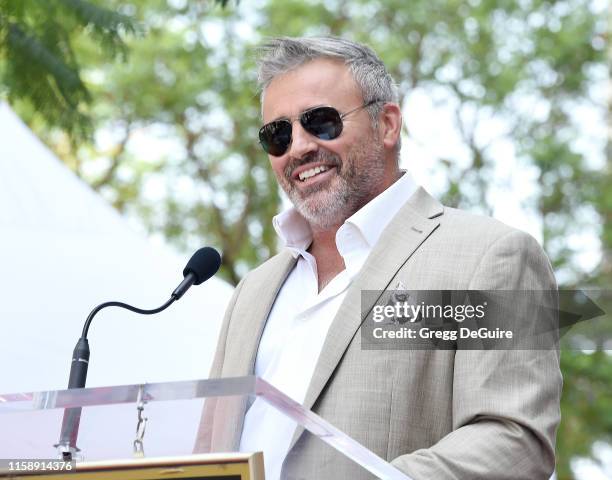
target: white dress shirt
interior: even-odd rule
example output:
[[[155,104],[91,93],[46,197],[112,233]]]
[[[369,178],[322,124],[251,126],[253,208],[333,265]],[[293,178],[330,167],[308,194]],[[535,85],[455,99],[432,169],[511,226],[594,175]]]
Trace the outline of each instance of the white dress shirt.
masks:
[[[307,251],[312,241],[312,231],[306,221],[293,207],[273,218],[274,229],[298,261],[281,288],[269,315],[258,349],[255,366],[255,373],[299,403],[303,402],[329,328],[346,294],[348,288],[362,266],[382,232],[402,206],[415,191],[417,186],[407,172],[400,179],[346,220],[336,233],[336,246],[344,261],[345,269],[335,277],[319,292],[316,259]],[[246,452],[263,451],[266,479],[275,480],[280,478],[281,468],[297,425],[258,397],[247,411],[240,443],[240,451]]]

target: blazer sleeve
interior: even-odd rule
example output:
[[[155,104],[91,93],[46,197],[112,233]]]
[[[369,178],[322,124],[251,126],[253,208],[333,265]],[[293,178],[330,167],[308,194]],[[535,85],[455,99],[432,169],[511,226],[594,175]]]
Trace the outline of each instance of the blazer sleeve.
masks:
[[[209,375],[209,378],[220,378],[222,374],[229,327],[233,311],[246,277],[241,280],[236,288],[230,301],[225,313],[220,332],[215,353]],[[192,453],[207,453],[211,452],[211,444],[213,420],[218,398],[216,397],[210,397],[205,400],[194,448]]]
[[[558,347],[545,349],[505,350],[456,350],[453,381],[453,431],[430,448],[418,450],[394,459],[391,463],[416,480],[486,479],[491,480],[528,480],[549,479],[554,469],[556,429],[560,420],[560,398],[562,387]],[[550,264],[542,249],[533,238],[522,232],[514,230],[497,239],[487,250],[470,281],[469,290],[507,290],[554,291],[556,296],[556,284]],[[539,318],[528,318],[529,322],[537,322]]]

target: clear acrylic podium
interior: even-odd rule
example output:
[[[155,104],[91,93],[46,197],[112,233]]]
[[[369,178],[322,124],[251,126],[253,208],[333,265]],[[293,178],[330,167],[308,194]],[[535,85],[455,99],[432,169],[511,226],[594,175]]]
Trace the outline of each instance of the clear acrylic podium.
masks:
[[[58,445],[66,412],[76,413],[78,420],[64,427],[72,439],[77,463],[127,459],[143,456],[150,459],[159,457],[191,455],[194,451],[200,418],[206,402],[221,402],[228,405],[250,405],[256,397],[260,397],[295,422],[298,429],[304,429],[303,435],[311,435],[342,455],[342,460],[354,464],[359,478],[378,478],[394,480],[410,480],[410,478],[311,411],[307,410],[260,378],[248,376],[232,378],[160,383],[28,393],[0,394],[0,459],[52,459],[62,457]],[[236,428],[232,421],[227,421],[228,432]]]

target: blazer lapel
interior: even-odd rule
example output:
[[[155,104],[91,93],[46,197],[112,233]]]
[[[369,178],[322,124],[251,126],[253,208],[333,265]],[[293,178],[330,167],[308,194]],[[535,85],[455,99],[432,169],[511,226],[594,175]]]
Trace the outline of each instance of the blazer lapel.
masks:
[[[367,314],[378,299],[372,297],[367,304],[362,305],[361,290],[385,290],[400,268],[439,225],[435,218],[443,213],[443,206],[420,187],[400,210],[383,232],[380,238],[351,286],[330,327],[320,355],[303,404],[305,408],[311,409],[325,386]],[[291,449],[303,431],[303,427],[298,427],[291,443]]]
[[[233,322],[232,331],[237,332],[249,332],[249,335],[240,335],[241,341],[232,352],[227,352],[223,377],[229,377],[249,375],[254,374],[254,367],[259,343],[270,311],[278,293],[286,278],[295,265],[296,260],[289,251],[285,250],[278,255],[276,261],[271,264],[243,286],[244,291],[240,292],[244,297],[241,309],[233,312]],[[217,402],[215,413],[215,425],[212,438],[212,451],[232,451],[238,449],[247,406],[247,397],[225,397],[222,402]]]
[[[243,287],[246,291],[239,292],[243,297],[241,303],[241,310],[233,313],[234,326],[232,330],[240,338],[240,342],[235,342],[237,349],[231,353],[231,372],[225,370],[222,376],[230,376],[253,375],[259,342],[274,302],[289,273],[295,265],[296,260],[287,249],[278,255],[275,262],[266,269],[262,271]]]

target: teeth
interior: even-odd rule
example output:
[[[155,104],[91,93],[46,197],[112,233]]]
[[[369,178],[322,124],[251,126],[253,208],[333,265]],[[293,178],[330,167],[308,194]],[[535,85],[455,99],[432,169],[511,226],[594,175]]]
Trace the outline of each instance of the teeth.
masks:
[[[298,178],[302,181],[304,181],[309,178],[314,176],[322,172],[329,170],[330,167],[326,166],[320,166],[316,167],[300,173]]]

